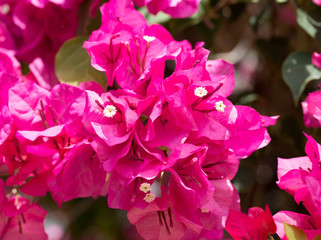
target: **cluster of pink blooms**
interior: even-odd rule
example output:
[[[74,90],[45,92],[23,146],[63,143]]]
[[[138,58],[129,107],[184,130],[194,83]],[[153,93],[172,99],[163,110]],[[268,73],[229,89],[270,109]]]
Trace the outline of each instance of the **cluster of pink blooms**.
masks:
[[[66,84],[60,84],[54,74],[54,56],[63,42],[74,36],[77,26],[77,10],[82,1],[78,0],[0,0],[0,15],[0,165],[1,173],[6,175],[5,183],[0,179],[0,239],[47,239],[43,224],[46,211],[33,201],[35,197],[44,196],[49,192],[58,205],[75,198],[107,196],[109,207],[128,210],[128,220],[136,226],[138,233],[145,239],[222,239],[224,227],[235,239],[263,239],[276,232],[284,239],[283,221],[302,228],[310,238],[321,233],[321,211],[320,146],[309,136],[306,151],[308,156],[292,160],[279,159],[279,186],[292,194],[297,202],[303,202],[311,216],[283,211],[273,217],[269,209],[250,208],[248,215],[241,213],[239,196],[231,181],[237,172],[240,160],[268,144],[270,140],[266,127],[275,124],[277,117],[262,116],[250,107],[233,105],[227,98],[233,91],[235,78],[233,65],[223,60],[207,60],[209,53],[199,42],[194,48],[186,41],[175,41],[167,30],[159,25],[149,25],[130,0],[112,0],[101,7],[102,24],[84,44],[91,58],[93,67],[106,73],[108,92],[96,82],[85,82],[76,87]],[[163,10],[175,17],[185,17],[195,12],[200,1],[136,1],[136,5],[146,5],[153,14]],[[22,75],[19,60],[28,63],[30,71],[26,76]],[[175,63],[175,68],[169,76],[165,75],[167,62]],[[92,9],[98,6],[99,1],[92,1]],[[300,222],[291,221],[298,218]]]
[[[321,91],[319,90],[318,90],[308,94],[307,98],[302,102],[302,108],[303,112],[304,122],[307,127],[321,127],[321,100],[320,102],[321,96]],[[314,66],[321,70],[321,54],[314,52],[312,56],[312,62]]]
[[[321,171],[320,167],[321,155],[321,147],[312,137],[307,136],[308,139],[305,150],[307,156],[289,159],[278,158],[278,186],[294,196],[295,201],[298,203],[302,202],[305,208],[306,208],[310,215],[297,213],[288,211],[281,211],[273,216],[278,227],[277,232],[281,239],[287,239],[284,232],[283,226],[283,222],[287,223],[300,228],[304,231],[308,239],[314,239],[314,237],[321,235]]]

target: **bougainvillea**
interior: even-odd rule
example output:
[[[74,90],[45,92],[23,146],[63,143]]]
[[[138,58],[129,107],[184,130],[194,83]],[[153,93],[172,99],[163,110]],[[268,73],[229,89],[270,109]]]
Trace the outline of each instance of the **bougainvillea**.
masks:
[[[126,212],[128,220],[143,239],[152,240],[224,239],[228,234],[235,239],[265,240],[277,235],[282,239],[291,239],[299,234],[311,240],[321,235],[321,181],[320,158],[321,146],[309,135],[305,149],[307,156],[292,158],[278,158],[277,186],[293,196],[296,204],[303,204],[306,214],[283,210],[271,215],[281,209],[253,207],[257,199],[250,195],[247,214],[241,212],[245,205],[241,203],[243,187],[236,174],[244,170],[243,159],[255,156],[260,159],[256,166],[256,179],[263,181],[261,176],[273,179],[273,173],[261,169],[265,160],[261,150],[272,141],[267,128],[276,124],[279,116],[271,116],[273,111],[265,111],[263,116],[255,108],[256,94],[244,97],[234,93],[240,90],[235,76],[250,76],[254,69],[246,60],[237,66],[242,70],[235,73],[235,65],[211,54],[207,42],[200,41],[195,34],[189,43],[180,33],[180,29],[202,24],[214,31],[218,25],[217,19],[235,14],[236,8],[228,8],[235,3],[220,1],[217,5],[209,1],[191,0],[111,0],[107,1],[59,0],[0,0],[0,239],[52,239],[45,225],[50,225],[50,208],[63,209],[66,203],[81,198],[105,198],[104,208],[121,209]],[[303,118],[306,127],[321,127],[320,91],[304,92],[304,88],[310,80],[321,77],[321,54],[296,53],[284,62],[282,71],[297,104],[302,94],[308,97],[302,102]],[[297,9],[298,25],[310,23],[307,33],[318,40],[318,24],[303,11]],[[250,21],[255,32],[268,13],[263,9]],[[156,15],[162,11],[173,18],[190,18],[162,25],[164,14]],[[226,59],[248,58],[236,47]],[[280,3],[275,3],[271,9],[274,19],[281,18],[276,11]],[[80,205],[81,210],[69,210],[79,217],[89,204]],[[61,227],[74,232],[71,221]],[[90,221],[101,218],[103,211],[96,216],[92,215]],[[260,188],[259,184],[253,184],[251,193]],[[96,239],[89,233],[84,234],[85,238]],[[52,199],[50,204],[44,203],[41,199]],[[293,86],[292,78],[301,85]],[[248,39],[242,45],[250,46]],[[306,72],[297,75],[298,69]],[[171,33],[177,27],[176,35]]]
[[[278,235],[283,239],[288,239],[285,235],[283,224],[285,222],[291,225],[298,227],[304,231],[308,239],[313,239],[321,234],[321,206],[320,201],[321,197],[320,164],[320,157],[321,147],[311,136],[307,136],[308,139],[305,150],[307,155],[302,157],[289,159],[278,159],[278,177],[279,179],[278,184],[280,188],[285,190],[294,196],[295,201],[298,203],[302,202],[305,208],[306,208],[310,215],[303,214],[287,211],[282,211],[276,214],[274,218],[278,226]]]

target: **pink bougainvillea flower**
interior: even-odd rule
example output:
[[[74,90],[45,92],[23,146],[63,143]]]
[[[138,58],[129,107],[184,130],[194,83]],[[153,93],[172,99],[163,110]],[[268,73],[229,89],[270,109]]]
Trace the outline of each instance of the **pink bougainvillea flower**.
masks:
[[[176,68],[173,74],[164,80],[165,95],[169,102],[173,104],[177,121],[177,125],[192,130],[191,138],[195,141],[203,137],[216,141],[225,141],[224,144],[232,148],[239,158],[244,158],[250,155],[254,151],[265,146],[269,143],[270,138],[265,127],[275,124],[277,117],[270,118],[262,116],[253,109],[249,107],[241,106],[234,106],[225,98],[231,93],[234,86],[234,70],[231,64],[221,60],[213,60],[208,63],[206,62],[209,52],[202,47],[202,43],[198,43],[193,51],[183,52],[178,55]]]
[[[183,49],[191,49],[190,45],[187,41],[175,42],[166,29],[159,25],[154,25],[148,26],[146,21],[143,16],[139,12],[135,10],[132,2],[128,0],[124,1],[114,0],[101,6],[102,18],[102,24],[100,28],[92,33],[88,41],[84,45],[92,58],[92,66],[101,71],[105,71],[109,86],[112,86],[115,78],[117,83],[123,88],[128,88],[133,89],[136,85],[136,81],[149,71],[151,63],[157,59],[166,56],[171,57],[175,56]]]
[[[50,92],[42,88],[33,82],[28,81],[17,84],[9,90],[9,109],[17,130],[16,136],[7,143],[9,147],[6,153],[6,162],[10,174],[16,171],[16,174],[7,179],[7,184],[12,185],[21,185],[21,191],[32,196],[40,196],[45,195],[47,191],[51,192],[54,199],[59,203],[78,197],[98,196],[106,194],[106,174],[89,142],[91,138],[82,123],[83,114],[86,103],[86,95],[84,90],[65,84],[56,85]],[[77,168],[71,167],[77,162]],[[67,185],[65,181],[69,181]]]
[[[112,195],[110,203],[119,207],[119,201],[124,206],[130,209],[128,216],[131,222],[136,225],[137,229],[142,236],[147,239],[158,239],[161,234],[163,238],[176,239],[181,239],[185,237],[192,239],[198,239],[201,237],[212,239],[221,239],[223,235],[222,229],[223,229],[226,217],[230,209],[239,210],[239,201],[237,192],[228,179],[216,178],[211,175],[208,179],[208,171],[214,171],[214,167],[220,163],[207,164],[203,162],[207,151],[206,145],[200,147],[189,144],[184,144],[178,156],[172,153],[168,156],[174,158],[180,157],[166,168],[154,179],[150,179],[136,178],[136,181],[124,186],[123,183],[124,179],[113,173],[111,178],[117,177],[117,182],[111,179],[110,192],[108,193]],[[158,219],[158,224],[152,225],[146,223],[150,218],[154,218]],[[151,227],[153,234],[147,234]],[[237,169],[238,160],[234,163]],[[184,230],[184,234],[180,231]]]
[[[278,158],[278,177],[279,179],[278,184],[280,188],[285,190],[294,196],[297,203],[303,202],[303,204],[310,214],[314,225],[316,229],[321,229],[321,205],[320,201],[321,195],[320,162],[320,152],[321,148],[319,144],[311,137],[307,136],[308,139],[305,150],[308,156],[299,158],[287,159]]]
[[[49,89],[58,83],[57,79],[54,72],[54,58],[57,51],[65,41],[75,36],[77,27],[77,12],[81,0],[67,0],[63,1],[55,0],[25,0],[17,1],[3,0],[1,6],[3,10],[0,15],[0,22],[7,26],[9,33],[5,35],[7,47],[13,50],[19,60],[32,64],[30,68],[31,72],[36,75],[36,81],[42,86]],[[9,35],[10,35],[14,43],[10,45],[8,41],[11,41]]]
[[[320,236],[321,234],[321,228],[317,229],[314,225],[314,219],[310,216],[305,214],[297,213],[289,211],[281,211],[279,212],[273,216],[275,223],[277,227],[277,231],[276,232],[281,239],[282,240],[288,240],[288,239],[285,234],[284,225],[284,223],[295,226],[303,230],[307,238],[307,240],[313,240],[316,236]]]
[[[200,0],[169,0],[165,1],[149,0],[134,0],[134,3],[138,6],[142,6],[147,5],[148,11],[155,15],[160,11],[162,11],[170,15],[171,17],[176,18],[185,18],[189,17],[195,13],[197,12],[199,3],[200,3]]]
[[[9,111],[8,102],[8,93],[9,89],[13,87],[17,83],[18,83],[21,78],[21,74],[20,65],[16,59],[14,58],[13,53],[7,52],[0,50],[0,97],[1,95],[0,102],[0,145],[6,140],[12,131],[12,119],[11,115]]]
[[[312,62],[317,68],[321,69],[321,54],[320,54],[316,52],[315,51],[312,55]],[[315,2],[318,1],[320,6],[321,6],[321,1],[315,0]]]
[[[63,7],[61,8],[70,9],[75,8],[84,0],[27,0],[27,2],[29,2],[33,4],[35,6],[39,8],[45,8],[47,4],[52,3],[56,4],[57,5]]]
[[[321,1],[319,0],[312,0],[315,4],[321,6]]]
[[[276,225],[273,219],[272,215],[268,206],[266,204],[265,210],[257,207],[253,207],[248,210],[248,215],[244,214],[244,213],[233,210],[231,210],[229,215],[227,219],[225,229],[232,235],[234,239],[239,240],[245,239],[258,240],[263,240],[267,239],[268,235],[276,233]]]
[[[30,204],[28,199],[17,194],[15,190],[5,196],[4,187],[4,183],[0,178],[0,233],[1,239],[20,239],[24,240],[31,239],[38,239],[42,240],[48,239],[48,237],[44,230],[44,226],[43,225],[45,216],[47,212],[41,208],[37,203]]]
[[[321,100],[320,102],[321,91],[315,91],[310,93],[309,93],[307,97],[302,103],[303,116],[304,120],[304,124],[308,127],[320,127],[321,125]]]

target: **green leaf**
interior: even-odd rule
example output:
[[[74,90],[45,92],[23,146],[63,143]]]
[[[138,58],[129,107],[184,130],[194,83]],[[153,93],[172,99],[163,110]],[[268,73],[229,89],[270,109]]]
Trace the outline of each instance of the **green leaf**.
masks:
[[[157,15],[154,15],[150,13],[149,12],[147,8],[148,7],[140,7],[138,11],[143,15],[149,25],[154,24],[163,24],[167,22],[171,19],[170,15],[167,14],[163,12],[158,12]]]
[[[141,122],[142,120],[143,125],[146,125],[149,119],[149,117],[143,114],[140,115]]]
[[[165,156],[167,157],[171,154],[172,150],[165,146],[159,146],[158,149],[164,152]]]
[[[319,236],[317,236],[312,240],[321,240],[321,235],[317,235]]]
[[[286,59],[283,64],[282,69],[282,74],[284,80],[290,88],[295,102],[297,104],[301,95],[303,92],[306,86],[310,81],[321,78],[321,72],[318,68],[313,65],[311,61],[312,53],[306,52],[292,52]]]
[[[303,230],[295,226],[288,224],[284,222],[284,227],[285,233],[287,238],[291,240],[305,240],[307,239],[305,234]]]
[[[300,8],[298,8],[296,12],[297,16],[297,22],[300,27],[304,30],[313,38],[315,38],[321,45],[321,22],[319,22],[314,19]]]
[[[88,39],[84,37],[76,37],[65,42],[58,52],[55,59],[55,71],[58,78],[62,83],[67,83],[76,86],[81,82],[90,81],[96,81],[104,87],[106,86],[106,77],[104,73],[96,70],[91,65],[91,59],[86,50],[82,47],[84,42]]]

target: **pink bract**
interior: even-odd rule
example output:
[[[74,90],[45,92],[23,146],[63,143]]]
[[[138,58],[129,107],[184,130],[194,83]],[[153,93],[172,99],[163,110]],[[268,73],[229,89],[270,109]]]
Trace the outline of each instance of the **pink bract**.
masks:
[[[166,0],[162,1],[152,0],[134,0],[134,3],[139,6],[142,6],[147,5],[148,11],[155,15],[159,12],[162,11],[170,15],[171,17],[176,18],[185,18],[189,17],[195,13],[196,13],[198,9],[198,5],[200,4],[200,0]]]
[[[13,50],[19,60],[29,63],[31,63],[30,68],[31,72],[36,75],[36,80],[40,85],[49,89],[59,82],[54,73],[54,57],[58,50],[65,41],[75,36],[77,27],[77,11],[81,1],[75,0],[66,1],[52,0],[24,0],[18,1],[4,0],[1,4],[6,6],[8,10],[0,15],[0,27],[2,23],[8,28],[2,28],[7,40],[5,42],[7,47]]]
[[[321,125],[321,100],[320,102],[321,91],[315,91],[313,92],[308,94],[307,98],[302,102],[302,107],[304,120],[304,124],[308,127],[320,127]]]
[[[7,198],[4,191],[4,185],[2,180],[0,180],[0,234],[3,239],[20,239],[24,240],[31,239],[38,239],[43,240],[48,239],[48,237],[44,230],[44,226],[43,226],[45,215],[48,213],[37,204],[35,203],[31,204],[27,198],[23,197],[18,194],[9,193],[7,196],[12,195]]]
[[[88,133],[82,123],[83,114],[86,103],[86,95],[84,90],[65,84],[56,85],[50,92],[42,88],[33,82],[27,81],[15,85],[9,92],[9,109],[15,126],[17,130],[14,137],[6,142],[6,147],[9,151],[4,153],[6,161],[10,174],[19,169],[17,173],[7,179],[7,184],[12,185],[21,185],[21,191],[34,196],[41,196],[45,195],[47,191],[51,192],[54,199],[60,204],[64,201],[79,197],[97,196],[106,194],[106,173],[103,169],[90,143],[91,139]],[[76,164],[77,168],[71,166]],[[27,182],[24,180],[31,178]]]
[[[319,0],[312,0],[315,4],[321,6],[321,1]]]
[[[225,228],[233,237],[236,240],[248,239],[259,240],[267,239],[268,234],[274,234],[276,231],[276,226],[269,208],[266,204],[265,210],[257,207],[253,207],[248,210],[248,215],[244,214],[245,213],[234,211],[236,210],[231,210],[226,222],[226,226]]]
[[[313,218],[310,216],[305,214],[297,213],[289,211],[281,211],[279,212],[273,216],[275,223],[277,227],[277,231],[276,232],[281,239],[282,240],[288,240],[288,239],[285,234],[284,225],[284,223],[295,226],[303,230],[307,237],[307,240],[313,240],[317,235],[318,237],[321,233],[321,229],[315,229],[314,222]]]
[[[112,87],[114,80],[123,88],[134,89],[138,80],[143,80],[144,76],[150,71],[150,64],[157,59],[165,56],[170,57],[174,57],[183,49],[190,49],[190,44],[186,41],[178,42],[174,41],[170,34],[161,25],[154,25],[148,26],[146,21],[143,16],[139,12],[135,10],[132,2],[128,0],[124,1],[114,0],[101,6],[102,18],[102,24],[99,30],[93,32],[90,37],[88,42],[85,42],[84,46],[87,50],[92,58],[92,66],[101,71],[105,71],[107,77],[108,85]]]
[[[320,54],[316,52],[314,52],[312,56],[312,62],[317,68],[321,69],[321,54]],[[319,1],[320,7],[321,5],[321,1]]]
[[[311,136],[307,136],[308,139],[305,150],[308,156],[299,158],[285,159],[278,158],[278,177],[279,179],[278,184],[280,188],[285,190],[294,196],[297,203],[302,202],[306,209],[307,209],[311,216],[308,217],[313,225],[315,230],[321,229],[321,204],[320,200],[321,196],[320,166],[320,155],[321,147]],[[294,224],[293,225],[301,227],[302,226]],[[288,214],[292,214],[291,212]]]

